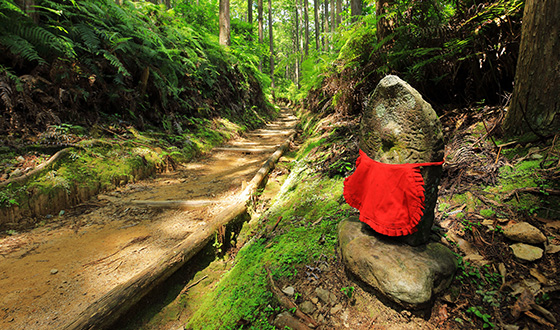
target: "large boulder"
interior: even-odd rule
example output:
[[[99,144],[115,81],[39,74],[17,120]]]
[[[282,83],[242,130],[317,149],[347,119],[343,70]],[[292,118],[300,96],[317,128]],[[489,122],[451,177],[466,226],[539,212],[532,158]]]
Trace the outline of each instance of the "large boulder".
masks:
[[[438,294],[447,288],[450,284],[457,267],[456,259],[451,251],[439,243],[431,243],[415,247],[400,242],[396,242],[388,237],[376,234],[356,217],[352,217],[339,223],[339,246],[346,267],[363,282],[372,287],[379,293],[404,307],[414,309],[427,307],[432,300],[434,294]]]
[[[360,138],[359,146],[370,158],[383,163],[393,164],[435,162],[443,160],[444,147],[441,123],[431,105],[424,100],[418,92],[407,83],[396,76],[390,75],[382,79],[369,98],[362,117],[359,134]],[[411,245],[418,245],[428,241],[434,218],[434,212],[438,191],[438,186],[441,176],[441,166],[428,166],[421,169],[425,185],[425,206],[424,215],[417,226],[418,232],[403,237],[404,241]]]

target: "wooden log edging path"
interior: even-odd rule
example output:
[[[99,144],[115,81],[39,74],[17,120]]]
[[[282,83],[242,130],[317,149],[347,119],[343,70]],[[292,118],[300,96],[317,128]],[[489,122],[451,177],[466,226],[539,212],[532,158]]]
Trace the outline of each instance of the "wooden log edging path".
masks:
[[[63,329],[68,330],[95,329],[106,329],[113,324],[124,314],[152,290],[167,279],[200,251],[213,238],[216,231],[247,212],[247,204],[285,151],[289,146],[295,135],[296,131],[292,130],[290,135],[282,145],[269,157],[246,187],[238,197],[237,201],[214,217],[208,224],[208,226],[197,232],[193,233],[165,254],[155,263],[126,282],[118,285],[88,307],[73,320],[65,325]]]

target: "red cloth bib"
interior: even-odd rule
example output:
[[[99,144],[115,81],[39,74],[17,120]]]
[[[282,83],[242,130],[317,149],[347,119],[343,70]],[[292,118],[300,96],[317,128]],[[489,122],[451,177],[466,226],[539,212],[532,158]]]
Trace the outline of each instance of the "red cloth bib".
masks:
[[[366,223],[375,231],[388,236],[402,236],[417,232],[416,226],[422,217],[424,208],[424,182],[420,172],[420,167],[442,165],[442,162],[411,164],[384,164],[371,159],[360,149],[360,154],[356,162],[357,167],[354,173],[344,180],[344,196],[348,204],[360,211],[360,221]]]

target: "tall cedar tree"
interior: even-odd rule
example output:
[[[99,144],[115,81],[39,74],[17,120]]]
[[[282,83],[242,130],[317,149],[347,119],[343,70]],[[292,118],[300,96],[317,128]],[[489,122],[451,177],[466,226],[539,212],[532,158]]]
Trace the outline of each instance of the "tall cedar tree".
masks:
[[[274,76],[274,51],[273,34],[272,9],[272,0],[269,0],[268,12],[269,28],[269,34],[270,56],[270,60],[271,82],[271,88],[273,100],[275,98],[275,94],[274,89],[275,89]]]
[[[308,0],[303,0],[304,2],[304,16],[305,36],[304,51],[306,59],[308,57],[309,45],[309,19],[308,4]]]
[[[560,0],[527,0],[525,4],[520,47],[520,51],[517,64],[513,97],[504,124],[504,131],[511,136],[532,133],[538,136],[560,133]]]
[[[248,23],[252,24],[253,22],[253,8],[252,10],[253,4],[253,0],[248,0]]]
[[[263,19],[263,0],[258,0],[258,36],[259,44],[265,43],[264,42]],[[259,62],[259,70],[262,74],[262,58]]]
[[[318,52],[320,48],[319,37],[320,33],[319,18],[318,11],[319,13],[319,2],[318,0],[314,0],[314,9],[315,29],[315,39],[316,49]]]
[[[352,22],[354,22],[357,20],[357,16],[363,15],[362,14],[362,8],[363,0],[350,0],[351,10]]]
[[[231,45],[230,26],[230,0],[220,0],[219,5],[219,43],[222,45],[229,46]]]
[[[376,4],[376,14],[378,18],[377,23],[377,27],[376,36],[379,42],[389,35],[392,31],[394,23],[392,19],[387,16],[389,12],[389,8],[394,5],[394,0],[378,0]]]
[[[300,51],[299,28],[299,10],[300,0],[296,0],[295,3],[295,21],[294,19],[295,38],[294,43],[295,41],[295,55],[296,53],[295,62],[295,82],[299,90],[300,86],[300,80],[299,73],[300,75],[299,57]]]
[[[342,0],[336,0],[336,23],[338,27],[342,22],[342,15],[341,17],[342,10]]]
[[[323,19],[324,25],[323,24],[324,31],[323,29],[324,35],[324,50],[327,51],[329,47],[328,46],[328,41],[329,23],[329,12],[328,10],[329,0],[324,0],[324,15]]]

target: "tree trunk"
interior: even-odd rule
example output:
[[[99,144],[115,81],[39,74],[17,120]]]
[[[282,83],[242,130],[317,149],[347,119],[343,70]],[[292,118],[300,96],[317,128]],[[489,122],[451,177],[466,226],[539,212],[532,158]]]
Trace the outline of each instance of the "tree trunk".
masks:
[[[330,17],[331,15],[331,40],[334,40],[334,32],[337,27],[336,19],[335,14],[335,0],[330,0],[331,10]]]
[[[304,0],[304,22],[305,32],[305,36],[304,53],[306,58],[308,57],[309,43],[309,17],[308,0]]]
[[[270,59],[271,81],[271,87],[272,95],[273,99],[275,99],[275,95],[274,88],[275,90],[274,77],[274,51],[273,34],[272,11],[272,0],[269,0],[269,9],[268,13],[269,27],[269,35],[270,55]]]
[[[300,71],[299,61],[300,47],[299,30],[300,32],[299,25],[299,8],[300,0],[296,0],[295,5],[295,18],[294,22],[295,36],[295,71],[295,75],[294,82],[299,90],[300,87],[300,81],[299,77]]]
[[[351,14],[352,22],[354,22],[356,21],[358,16],[362,15],[362,6],[363,0],[350,0],[351,8]],[[378,0],[378,4],[380,1]]]
[[[35,0],[16,0],[15,3],[17,5],[36,23],[40,22],[39,21],[39,18],[37,14],[34,10],[35,4]]]
[[[248,21],[251,25],[253,22],[253,9],[252,11],[253,4],[253,0],[248,0]]]
[[[319,37],[320,33],[319,18],[318,11],[319,13],[319,2],[318,0],[314,0],[314,9],[315,29],[315,40],[316,48],[317,52],[318,52],[320,48]]]
[[[259,44],[261,44],[264,42],[263,21],[263,0],[258,0],[258,4],[257,2],[258,8],[258,36]],[[259,63],[259,70],[262,74],[262,57]]]
[[[393,28],[394,22],[392,19],[387,17],[389,12],[389,8],[393,6],[395,0],[378,0],[376,4],[376,14],[378,18],[377,25],[377,35],[378,43],[391,33]]]
[[[560,0],[526,0],[522,25],[522,32],[519,55],[517,64],[513,97],[504,122],[504,130],[508,136],[532,133],[538,136],[557,134],[560,130]]]
[[[342,15],[341,17],[342,11],[342,0],[336,0],[336,18],[337,28],[342,22]]]
[[[219,5],[219,43],[222,45],[229,46],[231,45],[230,32],[230,4],[229,0],[220,0]]]
[[[326,51],[328,50],[328,46],[329,40],[328,42],[329,24],[329,12],[328,10],[329,0],[324,0],[324,15],[323,20],[324,24],[323,29],[324,27],[323,33],[324,31],[324,50]]]

